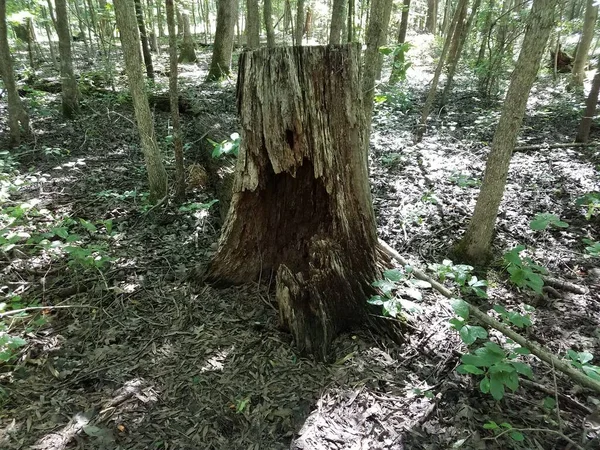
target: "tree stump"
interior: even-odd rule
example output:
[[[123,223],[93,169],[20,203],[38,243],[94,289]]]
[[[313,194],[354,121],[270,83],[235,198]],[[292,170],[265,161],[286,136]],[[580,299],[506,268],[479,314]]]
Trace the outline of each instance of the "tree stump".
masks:
[[[337,333],[368,322],[366,299],[372,292],[370,285],[378,276],[376,227],[369,185],[365,139],[367,129],[363,114],[358,45],[339,46],[266,48],[241,54],[238,83],[238,109],[241,121],[241,142],[233,187],[233,196],[216,255],[207,272],[207,281],[241,283],[259,279],[266,280],[275,274],[276,292],[282,326],[291,332],[300,351],[325,360],[329,345]]]

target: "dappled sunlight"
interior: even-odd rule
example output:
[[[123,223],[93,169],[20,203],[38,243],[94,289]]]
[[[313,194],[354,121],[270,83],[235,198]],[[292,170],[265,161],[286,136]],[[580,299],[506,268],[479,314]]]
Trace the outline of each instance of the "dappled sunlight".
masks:
[[[229,355],[235,348],[235,346],[231,346],[231,347],[223,349],[217,350],[214,355],[207,359],[204,364],[200,365],[200,373],[211,371],[221,371],[223,370],[226,359]]]

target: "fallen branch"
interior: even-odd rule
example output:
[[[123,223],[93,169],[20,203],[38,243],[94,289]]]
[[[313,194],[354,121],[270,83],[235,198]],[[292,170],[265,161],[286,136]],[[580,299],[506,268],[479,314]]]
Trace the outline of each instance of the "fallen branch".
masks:
[[[563,143],[549,144],[545,143],[545,144],[530,145],[524,146],[518,146],[514,148],[514,152],[523,151],[548,149],[565,148],[590,147],[598,146],[598,143]]]
[[[597,381],[577,370],[568,363],[543,348],[538,344],[527,339],[506,326],[471,304],[465,301],[469,308],[469,313],[483,323],[497,330],[520,345],[530,350],[532,354],[561,372],[567,375],[573,380],[583,386],[600,393],[600,382]],[[413,274],[416,278],[430,283],[432,287],[448,299],[458,298],[450,290],[421,271],[413,268]],[[380,239],[379,242],[381,248],[386,254],[399,262],[403,265],[409,264],[403,257],[386,243]]]
[[[56,309],[79,308],[93,308],[88,305],[56,305],[54,306],[50,306],[30,307],[14,310],[8,311],[0,314],[0,319],[9,316],[25,312],[33,311],[38,310],[51,310]]]
[[[583,295],[587,293],[587,289],[583,287],[570,282],[550,277],[543,277],[544,283],[549,286],[553,287],[553,288],[570,292],[577,294]]]

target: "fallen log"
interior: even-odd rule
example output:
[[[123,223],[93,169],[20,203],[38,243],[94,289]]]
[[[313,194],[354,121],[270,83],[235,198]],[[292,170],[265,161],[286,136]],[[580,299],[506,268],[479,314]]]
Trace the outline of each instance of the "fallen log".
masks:
[[[589,147],[598,146],[598,143],[559,143],[551,144],[543,143],[545,144],[540,144],[523,146],[519,146],[515,147],[514,152],[522,151],[537,150],[547,149],[566,148],[570,148]]]

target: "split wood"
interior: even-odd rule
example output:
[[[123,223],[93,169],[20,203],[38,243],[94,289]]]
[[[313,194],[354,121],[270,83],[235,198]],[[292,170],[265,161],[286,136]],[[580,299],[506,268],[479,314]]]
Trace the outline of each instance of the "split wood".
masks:
[[[465,301],[469,308],[469,313],[483,323],[497,330],[523,347],[529,349],[531,353],[554,368],[565,374],[582,386],[586,387],[600,393],[600,382],[599,382],[577,370],[568,363],[553,354],[536,343],[525,338],[471,304]],[[432,287],[448,299],[458,298],[450,290],[421,271],[413,268],[412,272],[416,278],[430,283]],[[400,254],[379,238],[379,243],[381,248],[387,255],[396,260],[403,265],[410,264]]]

